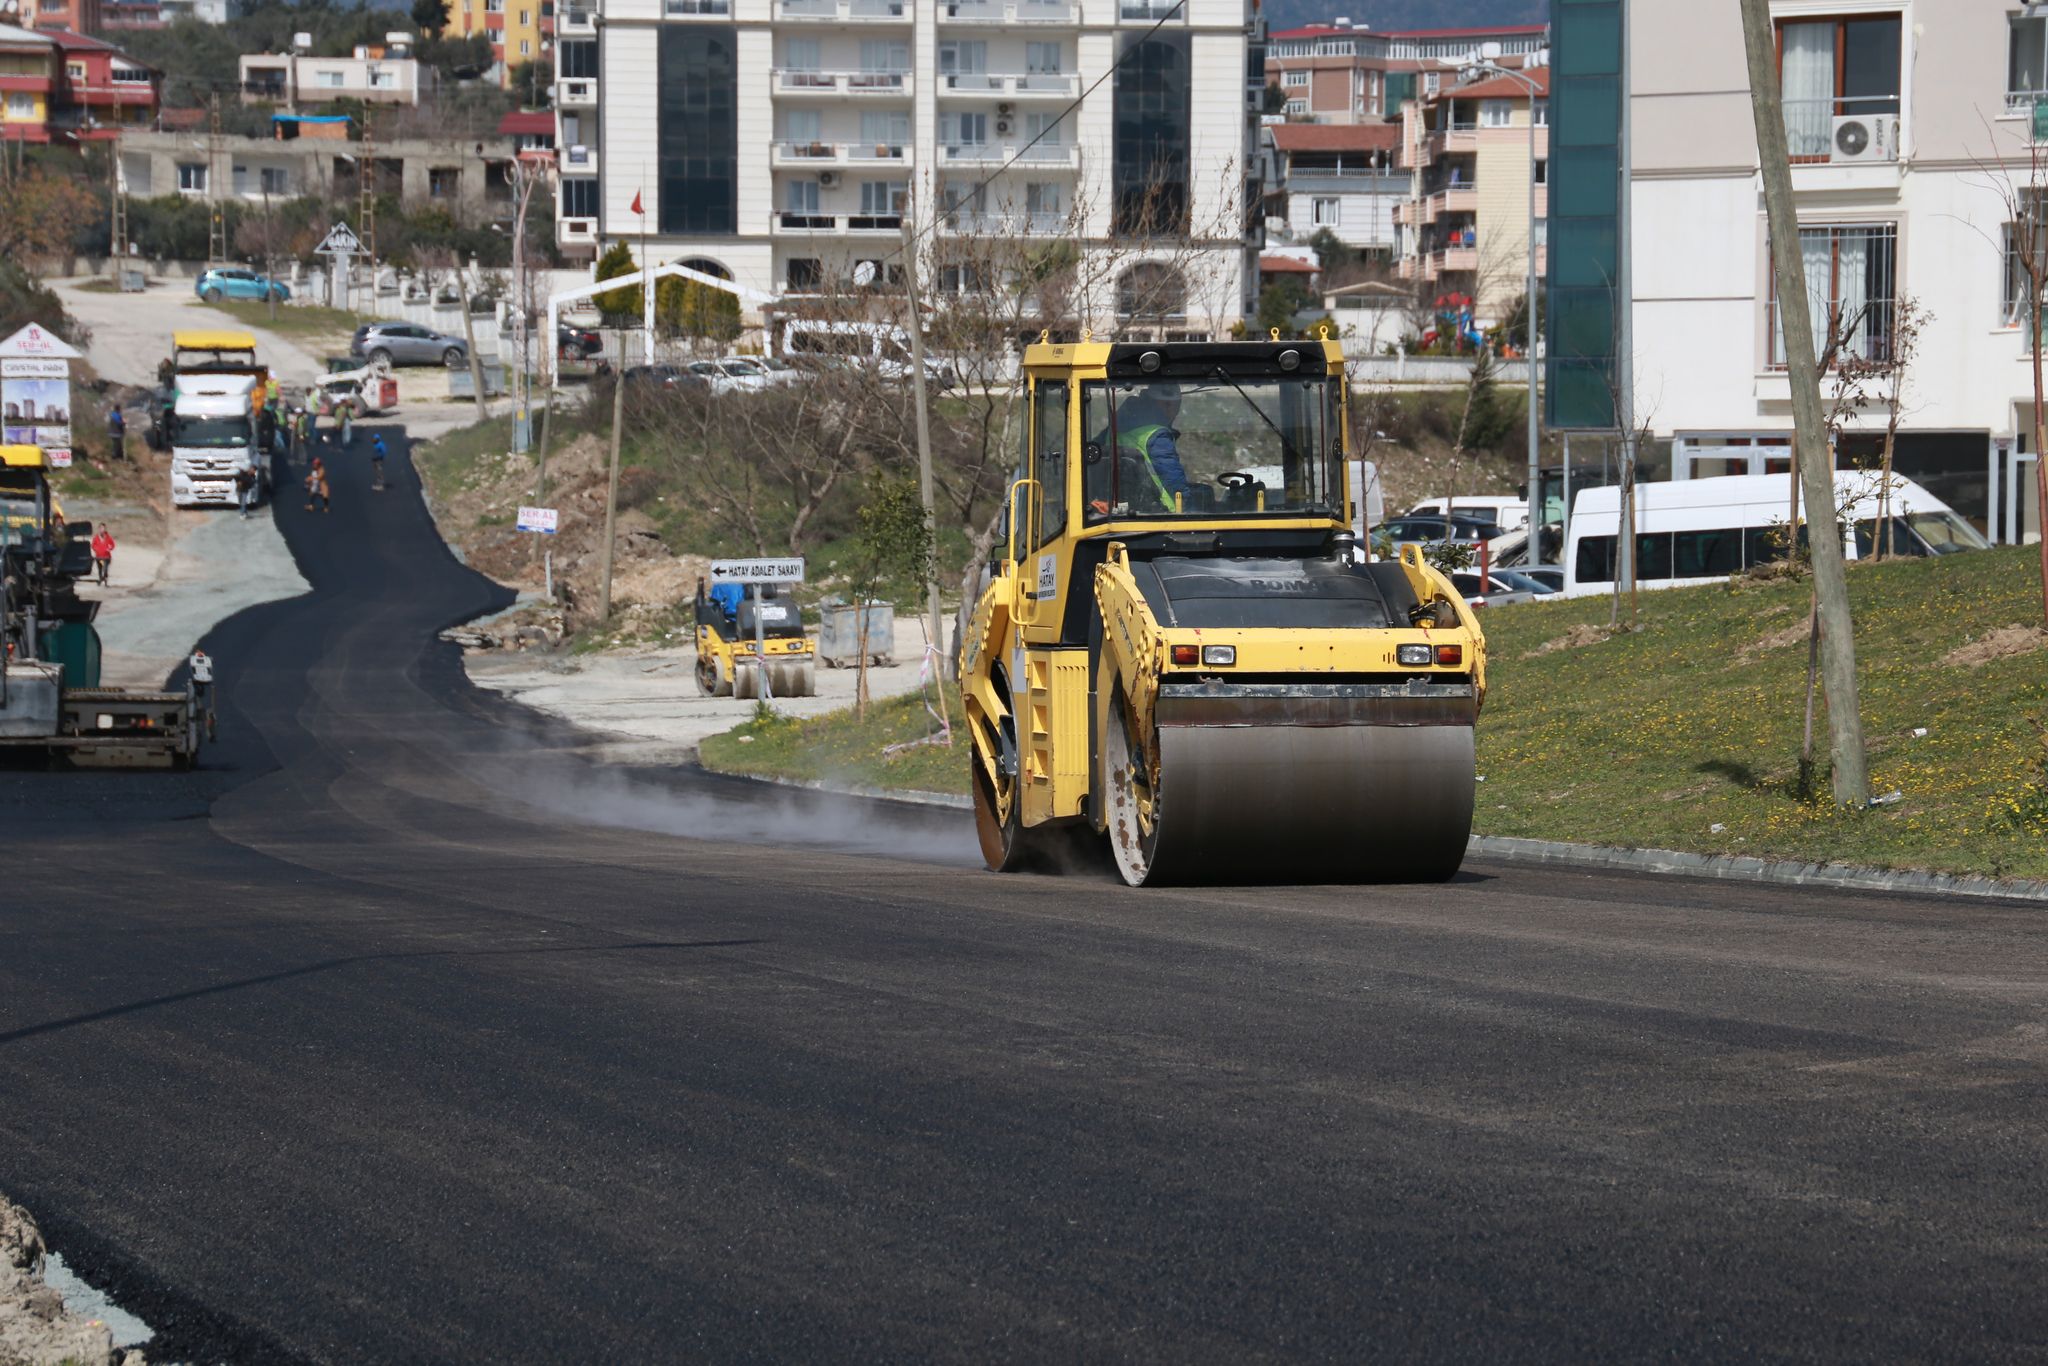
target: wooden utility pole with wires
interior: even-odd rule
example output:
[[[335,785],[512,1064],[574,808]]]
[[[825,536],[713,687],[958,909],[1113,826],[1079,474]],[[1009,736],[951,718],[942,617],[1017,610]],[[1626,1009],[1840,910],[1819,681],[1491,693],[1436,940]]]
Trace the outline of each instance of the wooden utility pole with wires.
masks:
[[[227,262],[226,197],[232,186],[215,183],[223,177],[223,140],[219,92],[215,91],[209,97],[209,122],[207,164],[207,197],[209,201],[209,230],[208,265],[221,264]],[[228,167],[230,178],[233,170]]]
[[[1829,450],[1793,194],[1769,0],[1739,0],[1773,269],[1780,306],[1779,325],[1789,379],[1799,477],[1809,510],[1809,544],[1821,635],[1821,669],[1830,726],[1833,794],[1838,805],[1862,807],[1869,801],[1868,770],[1860,719],[1853,628],[1840,528],[1834,516],[1833,464]]]

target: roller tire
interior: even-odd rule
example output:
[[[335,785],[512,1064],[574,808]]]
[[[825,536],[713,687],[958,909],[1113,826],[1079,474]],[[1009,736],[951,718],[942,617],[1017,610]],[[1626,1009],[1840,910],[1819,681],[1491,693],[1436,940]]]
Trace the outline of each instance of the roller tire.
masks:
[[[1157,877],[1156,854],[1159,842],[1159,806],[1156,794],[1150,794],[1152,818],[1149,829],[1139,807],[1146,794],[1141,785],[1133,781],[1135,757],[1142,753],[1132,744],[1128,730],[1127,709],[1120,691],[1111,703],[1108,732],[1104,738],[1102,787],[1108,808],[1108,833],[1117,870],[1129,886],[1140,887]]]
[[[757,700],[759,696],[759,666],[741,667],[736,662],[731,685],[732,696],[741,700]]]

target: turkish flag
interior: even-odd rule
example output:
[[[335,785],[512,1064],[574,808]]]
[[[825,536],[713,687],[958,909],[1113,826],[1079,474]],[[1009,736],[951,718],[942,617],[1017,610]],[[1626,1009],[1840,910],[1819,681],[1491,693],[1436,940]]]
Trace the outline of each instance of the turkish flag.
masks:
[[[631,206],[631,211],[637,215],[644,215],[644,211],[641,193],[637,191]]]

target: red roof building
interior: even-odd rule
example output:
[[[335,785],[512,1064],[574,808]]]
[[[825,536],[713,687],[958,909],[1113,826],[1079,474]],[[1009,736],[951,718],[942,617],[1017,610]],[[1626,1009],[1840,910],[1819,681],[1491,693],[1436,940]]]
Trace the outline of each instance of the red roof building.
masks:
[[[51,139],[50,121],[57,102],[57,91],[61,72],[58,47],[47,34],[0,24],[0,142],[48,143]]]
[[[1285,123],[1267,125],[1263,130],[1270,157],[1265,210],[1269,228],[1294,241],[1304,241],[1325,229],[1359,250],[1391,256],[1394,246],[1393,211],[1409,190],[1410,175],[1399,167],[1401,126],[1387,123],[1329,124]]]
[[[62,74],[58,89],[58,106],[51,126],[60,135],[80,142],[114,138],[123,127],[147,127],[153,125],[161,94],[161,73],[133,59],[109,43],[74,32],[49,29],[48,34],[59,50]]]

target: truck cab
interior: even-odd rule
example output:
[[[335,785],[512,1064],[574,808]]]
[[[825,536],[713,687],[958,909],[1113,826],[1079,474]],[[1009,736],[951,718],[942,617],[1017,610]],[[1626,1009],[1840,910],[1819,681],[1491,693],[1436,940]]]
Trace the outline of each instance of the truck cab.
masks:
[[[241,469],[252,469],[257,475],[256,497],[260,498],[270,485],[268,453],[260,448],[258,426],[251,408],[251,377],[203,376],[194,378],[189,389],[183,379],[168,421],[168,437],[171,450],[172,501],[177,507],[233,506],[237,503],[236,478]]]

